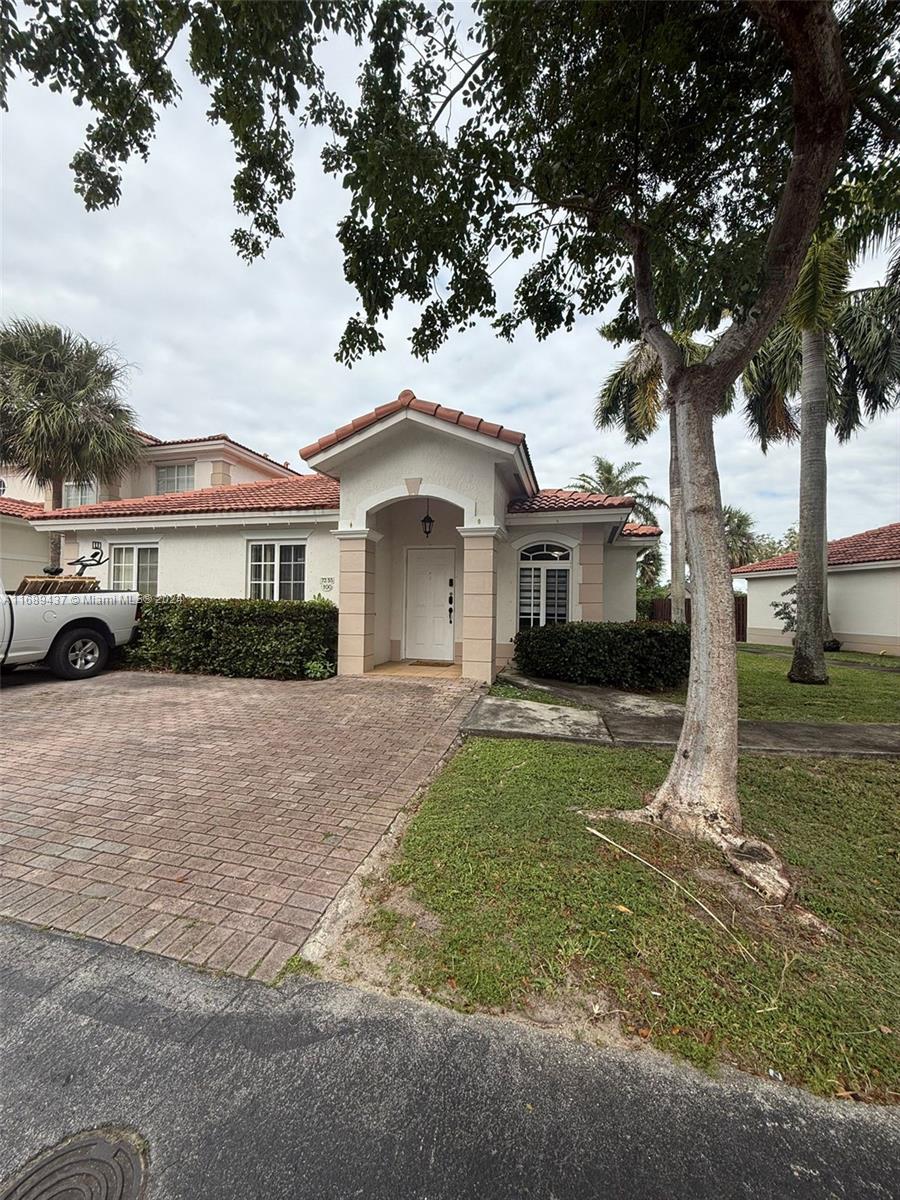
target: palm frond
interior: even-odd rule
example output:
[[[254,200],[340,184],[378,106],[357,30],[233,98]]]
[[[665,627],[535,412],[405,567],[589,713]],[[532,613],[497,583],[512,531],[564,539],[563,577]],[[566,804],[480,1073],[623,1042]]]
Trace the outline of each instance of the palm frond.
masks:
[[[128,367],[109,347],[91,341],[59,326],[19,317],[0,327],[0,390],[3,424],[2,456],[9,465],[15,466],[41,487],[62,479],[80,483],[117,478],[140,455],[141,443],[134,429],[135,413],[121,398]]]
[[[783,322],[767,340],[745,370],[741,381],[748,427],[765,452],[772,441],[791,441],[800,434],[796,408],[789,399],[799,391],[802,362],[800,334],[791,326]]]
[[[831,233],[813,239],[806,256],[794,291],[785,311],[785,321],[797,330],[824,331],[829,329],[842,305],[850,273],[848,252],[839,234]]]

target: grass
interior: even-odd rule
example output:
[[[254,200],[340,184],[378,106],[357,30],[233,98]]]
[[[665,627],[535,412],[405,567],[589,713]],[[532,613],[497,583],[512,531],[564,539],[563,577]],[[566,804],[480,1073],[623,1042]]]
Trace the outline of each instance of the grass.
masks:
[[[590,707],[569,699],[560,697],[536,688],[521,687],[511,684],[494,683],[488,690],[489,695],[508,699],[523,700],[574,708],[585,709]]]
[[[738,650],[739,716],[746,719],[802,722],[807,723],[900,723],[900,674],[849,669],[843,670],[829,662],[829,685],[791,684],[787,678],[788,659],[782,657],[766,656]],[[684,703],[685,689],[653,694],[661,699]]]
[[[666,755],[510,740],[476,739],[468,743],[433,784],[406,835],[392,881],[439,920],[418,923],[390,908],[391,891],[384,896],[372,922],[384,948],[407,967],[411,981],[427,994],[465,1010],[511,1010],[539,997],[611,995],[626,1029],[704,1066],[723,1059],[764,1075],[769,1069],[816,1092],[885,1101],[900,1100],[900,960],[896,916],[900,903],[895,763],[755,758],[742,759],[740,783],[746,826],[783,849],[798,881],[800,901],[837,931],[834,939],[814,935],[792,918],[766,910],[746,888],[727,889],[717,854],[647,828],[607,820],[598,827],[686,884],[729,925],[757,960],[747,961],[733,941],[688,898],[643,866],[586,833],[586,819],[573,810],[636,806],[665,776]]]
[[[892,668],[900,670],[900,659],[895,655],[881,655],[867,652],[843,650],[839,651],[826,651],[825,656],[830,665],[839,665],[843,661],[857,662],[876,665],[886,668]],[[788,645],[762,644],[753,643],[760,649],[778,653],[789,658],[792,656],[792,648]]]

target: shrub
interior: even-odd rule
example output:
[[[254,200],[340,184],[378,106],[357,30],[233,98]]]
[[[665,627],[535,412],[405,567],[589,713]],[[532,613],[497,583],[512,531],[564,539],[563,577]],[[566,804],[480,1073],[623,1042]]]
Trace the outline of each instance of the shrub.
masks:
[[[687,625],[637,621],[625,623],[605,622],[578,622],[548,625],[520,631],[515,638],[515,656],[518,667],[525,674],[583,684],[590,684],[640,690],[661,690],[680,686],[688,676],[690,652],[690,631]]]
[[[129,666],[241,677],[283,679],[324,678],[335,673],[338,609],[332,602],[320,599],[303,601],[233,600],[170,596],[145,599],[136,641],[126,649],[124,657]]]

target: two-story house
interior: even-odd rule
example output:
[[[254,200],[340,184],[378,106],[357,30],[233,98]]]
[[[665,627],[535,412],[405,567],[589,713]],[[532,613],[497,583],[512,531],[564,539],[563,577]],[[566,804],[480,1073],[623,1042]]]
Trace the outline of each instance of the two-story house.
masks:
[[[95,480],[87,484],[64,482],[62,510],[71,511],[109,502],[140,497],[159,496],[238,484],[265,482],[297,478],[299,474],[286,463],[280,463],[221,434],[195,438],[164,440],[140,431],[144,446],[139,462],[116,481]],[[34,527],[30,519],[51,508],[50,488],[40,488],[18,469],[0,467],[0,566],[6,586],[15,586],[24,574],[40,573],[47,562],[49,535],[45,527]],[[110,556],[109,578],[101,581],[102,586],[129,588],[139,586],[152,595],[158,590],[158,547],[147,545],[126,546],[116,543]],[[86,551],[75,530],[67,531],[62,550],[62,562],[68,562]]]

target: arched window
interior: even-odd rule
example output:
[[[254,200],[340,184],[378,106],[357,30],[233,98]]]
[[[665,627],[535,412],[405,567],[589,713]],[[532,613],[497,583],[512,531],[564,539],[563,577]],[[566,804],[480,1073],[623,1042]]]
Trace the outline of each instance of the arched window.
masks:
[[[548,542],[531,544],[520,551],[518,598],[518,629],[525,629],[550,623],[562,623],[569,620],[570,599],[571,551],[565,546]]]

